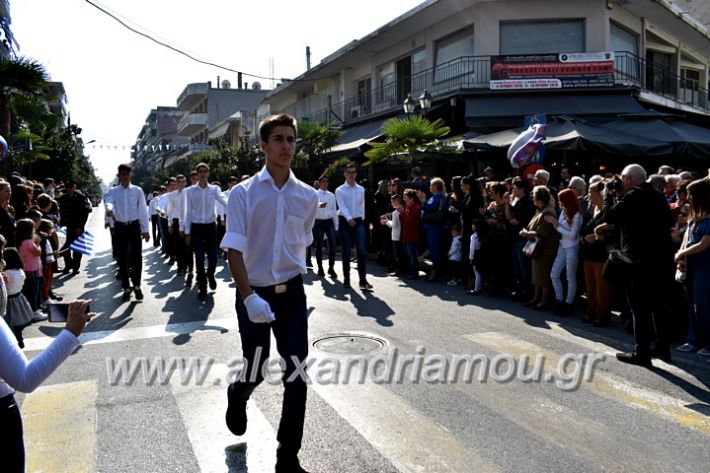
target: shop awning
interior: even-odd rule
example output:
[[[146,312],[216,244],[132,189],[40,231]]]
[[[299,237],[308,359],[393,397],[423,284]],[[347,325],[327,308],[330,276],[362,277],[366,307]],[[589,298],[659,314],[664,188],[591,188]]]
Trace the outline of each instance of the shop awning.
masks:
[[[597,94],[595,95],[550,95],[534,96],[500,95],[476,97],[466,99],[466,120],[473,126],[484,123],[485,119],[519,118],[518,123],[522,123],[522,118],[526,116],[544,114],[549,115],[564,115],[591,116],[610,115],[614,116],[625,113],[640,113],[646,110],[636,99],[629,95],[611,94]]]
[[[604,125],[605,127],[637,135],[647,139],[666,141],[674,146],[676,156],[686,156],[696,158],[710,156],[710,129],[683,122],[673,121],[666,121],[659,119],[620,119]]]
[[[209,132],[209,138],[211,139],[215,139],[223,137],[227,132],[229,128],[231,122],[229,121],[224,121],[214,129],[213,130]]]
[[[580,150],[590,150],[602,153],[630,156],[656,156],[670,154],[674,151],[672,145],[665,141],[644,137],[603,126],[598,126],[571,120],[560,119],[547,124],[545,143],[546,149],[571,151]],[[469,148],[484,150],[504,149],[510,146],[516,138],[524,129],[523,127],[481,136],[466,140],[465,145]]]
[[[356,125],[350,128],[344,130],[339,140],[340,143],[329,150],[329,153],[344,152],[354,150],[367,143],[382,136],[381,126],[384,120],[379,120],[377,121]]]

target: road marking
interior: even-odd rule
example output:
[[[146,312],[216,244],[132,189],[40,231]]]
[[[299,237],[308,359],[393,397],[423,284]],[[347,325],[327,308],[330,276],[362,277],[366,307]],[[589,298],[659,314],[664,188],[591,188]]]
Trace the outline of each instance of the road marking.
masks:
[[[442,426],[430,420],[397,395],[384,388],[366,380],[364,384],[355,383],[343,384],[322,384],[315,382],[315,374],[309,371],[309,375],[314,381],[311,388],[324,400],[372,446],[376,449],[402,473],[444,472],[475,472],[480,473],[501,471],[499,467],[484,460],[462,444]],[[315,366],[325,354],[318,352],[312,354]],[[355,373],[351,379],[356,379],[360,376]]]
[[[22,405],[22,413],[24,425],[27,456],[26,471],[34,473],[42,472],[49,473],[61,472],[90,473],[95,471],[95,456],[97,421],[96,401],[97,397],[97,381],[87,381],[59,384],[40,387],[36,391],[25,396]]]
[[[586,381],[581,384],[582,388],[591,389],[611,399],[648,411],[686,427],[693,429],[710,436],[710,419],[704,415],[687,407],[690,402],[634,385],[627,381],[606,373],[601,373],[597,371],[591,381]],[[546,358],[545,371],[553,375],[557,375],[557,367],[561,357],[555,353],[551,351],[532,343],[518,339],[502,332],[484,332],[465,335],[463,337],[497,352],[507,353],[514,356],[543,354]]]
[[[218,333],[222,330],[237,330],[237,320],[235,316],[230,318],[211,319],[207,321],[197,321],[139,327],[125,327],[117,330],[85,332],[79,337],[80,342],[86,346],[98,344],[112,343],[155,338],[171,337],[182,334],[190,334],[201,331],[206,331]],[[52,337],[44,336],[25,339],[25,351],[33,351],[46,349],[52,341]]]
[[[252,473],[273,472],[275,465],[275,454],[277,446],[276,436],[273,428],[253,400],[249,401],[247,410],[248,426],[246,434],[241,437],[235,437],[227,428],[224,421],[227,404],[226,394],[228,367],[224,364],[214,364],[203,384],[199,386],[194,384],[183,385],[177,376],[171,377],[171,387],[179,409],[186,431],[202,473],[236,473],[246,471]]]

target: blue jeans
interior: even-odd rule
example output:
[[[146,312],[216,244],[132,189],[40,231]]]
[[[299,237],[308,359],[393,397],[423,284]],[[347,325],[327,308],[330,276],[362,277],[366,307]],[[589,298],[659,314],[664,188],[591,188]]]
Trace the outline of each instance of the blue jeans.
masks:
[[[216,269],[216,250],[217,246],[216,223],[204,224],[195,224],[193,223],[191,227],[191,246],[194,252],[198,287],[200,289],[206,289],[207,283],[207,276],[214,277]],[[204,260],[207,255],[208,264],[207,275],[205,273]]]
[[[437,271],[441,269],[440,252],[441,241],[444,230],[444,226],[431,224],[427,227],[427,237],[430,256],[432,263],[432,269]]]
[[[322,259],[323,239],[324,235],[327,236],[329,251],[329,268],[333,269],[336,253],[336,241],[335,226],[332,219],[326,220],[316,220],[314,227],[314,234],[316,246],[316,256],[318,268],[322,270]]]
[[[413,276],[418,276],[419,266],[417,250],[417,243],[405,243],[404,246],[406,255],[407,263],[407,268]]]
[[[285,362],[285,371],[283,375],[284,393],[281,418],[277,435],[277,439],[282,447],[295,454],[301,447],[307,395],[307,381],[299,374],[292,380],[288,380],[296,370],[295,358],[301,366],[308,356],[308,327],[306,298],[301,275],[286,282],[287,292],[277,295],[272,287],[254,289],[259,296],[268,302],[277,319],[271,323],[254,323],[249,320],[248,313],[237,291],[236,308],[244,361],[247,363],[235,382],[230,385],[229,396],[239,399],[248,399],[254,390],[263,380],[262,365],[269,360],[271,332],[273,331],[279,355]]]
[[[710,274],[706,271],[689,271],[687,275],[688,277],[685,286],[688,301],[689,317],[689,325],[687,338],[687,342],[699,348],[705,348],[710,349]]]
[[[366,257],[367,259],[366,246],[365,229],[363,219],[359,218],[355,219],[356,225],[351,227],[346,219],[342,215],[339,219],[339,228],[342,244],[342,258],[344,281],[350,281],[350,267],[351,251],[354,241],[357,251],[357,261],[360,283],[366,282]]]

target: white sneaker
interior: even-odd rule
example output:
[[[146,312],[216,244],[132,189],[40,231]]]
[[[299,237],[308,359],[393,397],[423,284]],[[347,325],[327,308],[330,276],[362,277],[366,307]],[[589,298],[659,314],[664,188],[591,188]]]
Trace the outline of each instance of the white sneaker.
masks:
[[[709,358],[710,358],[710,349],[704,348],[701,349],[697,351],[697,355],[702,357]]]
[[[699,351],[697,347],[689,343],[684,344],[677,347],[677,351],[689,353],[687,352],[694,352]]]
[[[33,322],[37,322],[46,321],[48,318],[47,314],[39,310],[36,310],[33,315],[32,320]]]

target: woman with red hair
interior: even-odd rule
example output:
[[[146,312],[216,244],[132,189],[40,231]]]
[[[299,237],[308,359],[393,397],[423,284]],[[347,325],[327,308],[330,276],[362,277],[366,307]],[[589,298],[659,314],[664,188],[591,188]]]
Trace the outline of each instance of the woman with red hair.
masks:
[[[577,275],[579,236],[583,220],[576,194],[572,189],[566,189],[558,193],[558,197],[562,211],[558,220],[551,216],[545,216],[546,221],[554,226],[557,231],[561,234],[561,238],[557,254],[550,275],[557,302],[557,310],[560,315],[569,315],[572,311],[577,285]],[[567,285],[567,297],[564,298],[561,274],[563,269],[566,269]]]

